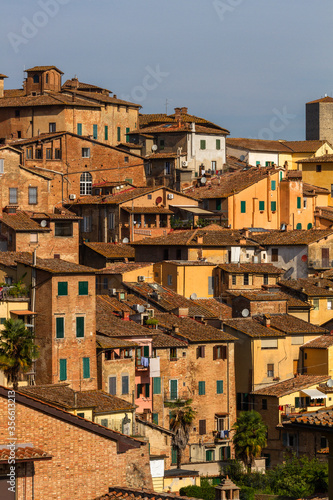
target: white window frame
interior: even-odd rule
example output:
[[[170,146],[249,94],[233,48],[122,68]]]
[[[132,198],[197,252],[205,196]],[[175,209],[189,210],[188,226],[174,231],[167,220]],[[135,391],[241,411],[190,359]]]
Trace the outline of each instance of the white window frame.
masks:
[[[90,148],[82,148],[82,158],[90,158]]]
[[[81,174],[80,179],[80,195],[91,195],[92,191],[92,175],[89,173],[91,172],[85,172]]]
[[[91,232],[92,223],[92,219],[91,215],[84,215],[82,221],[82,232]]]

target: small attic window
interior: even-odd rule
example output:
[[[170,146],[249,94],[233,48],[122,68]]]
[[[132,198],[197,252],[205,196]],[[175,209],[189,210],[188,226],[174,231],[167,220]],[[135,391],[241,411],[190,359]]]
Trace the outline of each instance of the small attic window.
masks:
[[[33,83],[39,83],[39,75],[37,74],[36,73],[33,77]]]
[[[45,83],[49,83],[49,75],[47,72],[45,78]]]

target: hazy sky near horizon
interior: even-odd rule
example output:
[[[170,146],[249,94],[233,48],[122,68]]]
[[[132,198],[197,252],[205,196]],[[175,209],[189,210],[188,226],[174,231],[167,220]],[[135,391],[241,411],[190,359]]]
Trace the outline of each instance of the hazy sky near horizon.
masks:
[[[305,103],[333,93],[332,60],[333,32],[332,28],[333,0],[168,0],[12,0],[1,3],[1,62],[0,73],[7,75],[4,88],[21,88],[25,69],[38,65],[54,65],[64,72],[63,81],[77,75],[80,81],[108,88],[119,97],[141,104],[143,113],[165,113],[167,98],[169,114],[176,107],[188,106],[189,113],[206,118],[228,129],[232,137],[298,140],[305,140]]]

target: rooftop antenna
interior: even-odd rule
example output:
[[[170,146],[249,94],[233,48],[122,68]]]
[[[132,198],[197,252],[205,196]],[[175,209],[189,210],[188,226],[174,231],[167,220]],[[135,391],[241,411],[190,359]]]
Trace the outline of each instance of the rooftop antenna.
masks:
[[[167,109],[168,107],[168,103],[169,105],[172,100],[173,99],[169,100],[167,97],[166,99],[165,104],[166,112],[166,116],[168,113]]]

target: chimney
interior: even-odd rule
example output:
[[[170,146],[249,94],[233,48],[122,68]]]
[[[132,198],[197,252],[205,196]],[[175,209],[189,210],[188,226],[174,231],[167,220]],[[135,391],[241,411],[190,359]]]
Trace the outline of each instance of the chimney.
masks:
[[[203,244],[203,236],[197,236],[197,243],[199,244]]]
[[[122,311],[122,317],[124,321],[130,321],[130,315],[129,311]]]
[[[264,317],[264,325],[269,328],[271,325],[271,316],[269,314],[265,314]]]
[[[187,308],[178,307],[175,311],[175,314],[179,317],[188,317],[189,309]]]
[[[180,121],[181,119],[181,108],[174,108],[175,114],[175,119],[176,121]]]
[[[192,122],[191,125],[191,132],[195,133],[196,129],[195,122]]]
[[[186,107],[182,107],[181,110],[181,115],[186,115],[188,112],[188,108]]]
[[[2,74],[0,74],[0,98],[3,98],[4,96],[4,78],[9,78],[6,75]]]
[[[179,333],[179,327],[175,325],[173,325],[172,328],[172,332],[175,333]]]

